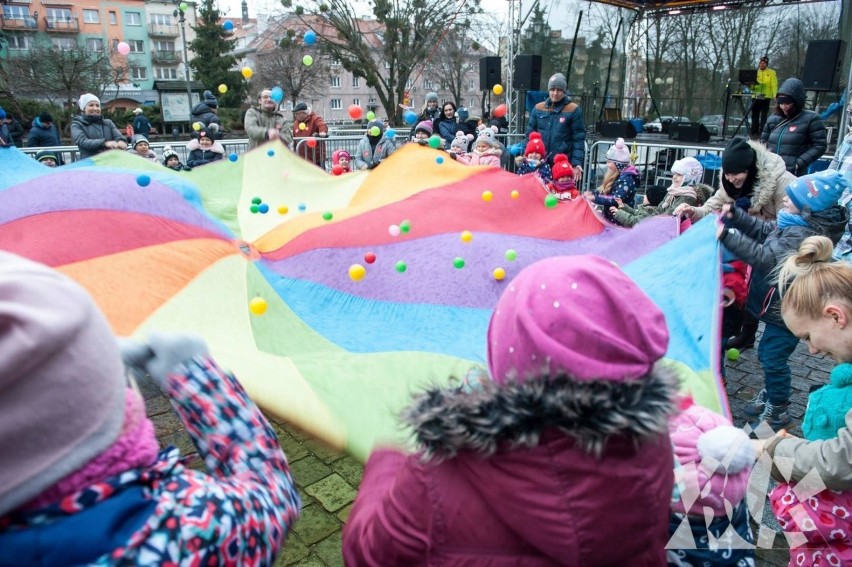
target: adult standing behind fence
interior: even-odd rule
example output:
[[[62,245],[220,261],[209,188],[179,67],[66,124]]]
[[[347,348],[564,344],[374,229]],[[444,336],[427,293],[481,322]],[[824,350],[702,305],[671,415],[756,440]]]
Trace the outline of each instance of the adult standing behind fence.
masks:
[[[43,112],[34,119],[32,127],[29,132],[27,142],[27,147],[53,147],[61,145],[60,138],[52,117],[49,113]]]
[[[147,139],[149,136],[151,128],[151,123],[144,114],[142,109],[137,107],[133,112],[134,116],[133,125],[134,134],[138,134],[143,136]]]
[[[560,153],[568,155],[574,172],[575,181],[579,182],[582,177],[585,152],[585,141],[586,135],[582,112],[579,106],[566,96],[567,80],[561,73],[557,73],[548,79],[548,99],[536,105],[531,112],[526,134],[527,140],[532,132],[539,132],[548,151],[547,159],[551,164],[555,155]]]
[[[250,139],[249,150],[271,140],[279,139],[289,147],[292,145],[292,134],[291,127],[283,112],[279,109],[277,103],[273,100],[271,89],[263,89],[258,96],[258,104],[247,111],[244,120],[244,125],[247,135]]]
[[[303,138],[321,137],[324,138],[328,136],[328,128],[321,116],[311,111],[305,102],[298,102],[293,109],[294,116],[293,133],[293,140],[296,145],[296,151],[300,156],[322,168],[324,167],[326,156],[326,152],[324,143],[319,143],[312,149],[305,143],[298,145],[298,139]]]
[[[205,90],[203,94],[203,101],[195,105],[191,111],[191,116],[193,123],[200,122],[201,128],[216,139],[222,139],[222,127],[221,122],[218,116],[218,101],[211,91]]]
[[[777,103],[775,112],[767,121],[760,138],[770,151],[779,155],[784,159],[787,171],[799,176],[807,174],[809,166],[823,155],[827,148],[825,124],[816,112],[804,109],[806,98],[804,85],[799,79],[789,78],[781,86],[776,97]]]
[[[23,147],[23,141],[24,129],[20,122],[12,115],[7,113],[4,120],[13,142],[18,148]]]
[[[415,136],[417,126],[419,126],[422,121],[429,121],[431,123],[441,114],[441,110],[439,107],[439,98],[437,93],[433,92],[428,92],[425,98],[425,104],[414,123],[411,129],[409,139],[413,139]]]
[[[71,136],[73,141],[79,148],[81,158],[87,158],[110,149],[127,149],[127,144],[123,135],[112,121],[102,117],[100,102],[97,96],[87,93],[80,96],[78,105],[83,114],[73,117],[71,125]]]
[[[764,127],[768,117],[770,101],[776,97],[778,89],[777,76],[775,71],[768,66],[769,62],[768,57],[764,56],[760,58],[757,74],[757,83],[753,89],[754,96],[751,107],[751,135],[752,139],[757,139]]]

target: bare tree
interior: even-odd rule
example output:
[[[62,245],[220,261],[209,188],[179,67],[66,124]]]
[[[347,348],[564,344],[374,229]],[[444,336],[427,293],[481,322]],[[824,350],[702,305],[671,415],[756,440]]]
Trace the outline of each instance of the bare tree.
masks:
[[[284,37],[276,48],[258,52],[252,79],[253,90],[257,91],[273,86],[279,86],[283,89],[285,96],[294,102],[301,97],[321,96],[326,92],[330,79],[330,68],[328,58],[316,49],[306,48],[296,36],[295,29],[289,28],[284,31]],[[312,65],[305,65],[303,61],[304,55],[310,55],[313,60]]]
[[[479,56],[486,53],[475,36],[470,22],[466,21],[457,24],[447,32],[440,44],[431,63],[431,68],[438,79],[448,87],[454,101],[461,104],[464,90],[463,83],[468,74],[475,72],[478,68]]]

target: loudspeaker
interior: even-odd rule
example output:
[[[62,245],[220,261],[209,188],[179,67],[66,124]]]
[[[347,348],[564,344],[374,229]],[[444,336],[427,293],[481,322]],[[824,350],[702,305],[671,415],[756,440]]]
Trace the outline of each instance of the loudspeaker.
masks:
[[[693,122],[688,123],[676,122],[672,122],[669,127],[669,139],[684,142],[708,142],[710,138],[710,134],[704,124]]]
[[[841,73],[842,58],[845,51],[845,42],[841,40],[815,40],[808,43],[805,63],[801,80],[806,90],[821,91],[834,91],[838,89],[838,84]]]
[[[479,64],[480,90],[485,91],[490,90],[495,84],[501,84],[501,57],[497,56],[480,57]]]
[[[619,137],[627,139],[635,138],[637,134],[636,130],[633,125],[628,121],[602,121],[598,123],[598,129],[602,137],[607,138],[617,138]]]
[[[515,57],[514,64],[513,82],[512,85],[514,89],[526,91],[533,91],[540,90],[542,63],[542,57],[539,55],[519,55]]]

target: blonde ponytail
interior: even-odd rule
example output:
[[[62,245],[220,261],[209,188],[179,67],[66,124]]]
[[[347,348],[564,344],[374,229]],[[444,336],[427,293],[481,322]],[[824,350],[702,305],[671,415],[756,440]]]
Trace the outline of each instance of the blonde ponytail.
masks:
[[[831,262],[833,247],[831,240],[822,236],[812,236],[805,239],[800,246],[798,251],[789,256],[779,268],[777,275],[779,293],[782,298],[781,313],[791,311],[797,314],[814,318],[819,317],[827,300],[843,301],[847,306],[852,306],[852,264],[844,262]]]

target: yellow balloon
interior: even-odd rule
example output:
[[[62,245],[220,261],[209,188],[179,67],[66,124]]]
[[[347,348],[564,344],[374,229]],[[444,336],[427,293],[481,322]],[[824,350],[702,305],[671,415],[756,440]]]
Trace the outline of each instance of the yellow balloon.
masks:
[[[499,95],[503,93],[504,89],[502,85],[498,84],[495,84],[492,89],[492,90],[495,95]]]
[[[306,130],[307,127],[305,123],[299,123],[298,129],[303,131]]]
[[[268,307],[267,301],[260,297],[255,297],[250,301],[249,306],[250,312],[255,315],[263,315],[266,311]]]
[[[248,67],[243,67],[245,68],[242,68],[241,72],[244,78],[249,79],[253,74],[253,73],[252,69]]]
[[[277,208],[278,213],[283,215],[288,213],[289,210],[287,206],[286,205],[282,205]]]
[[[487,202],[491,201],[493,197],[493,193],[487,190],[482,193],[481,197],[482,197],[483,201]]]
[[[220,84],[218,87],[218,92],[222,94],[224,94],[226,93],[228,89],[227,85],[223,84]]]
[[[352,264],[349,269],[349,277],[354,281],[359,281],[363,279],[366,275],[366,271],[365,267],[359,264]]]
[[[512,199],[518,199],[519,197],[519,191],[517,190],[513,190],[510,195]]]
[[[504,269],[499,267],[493,270],[492,274],[494,279],[498,281],[500,281],[504,279],[506,275],[506,273]]]
[[[467,230],[466,230],[461,233],[461,241],[467,243],[471,242],[473,238],[473,236],[471,232]]]

